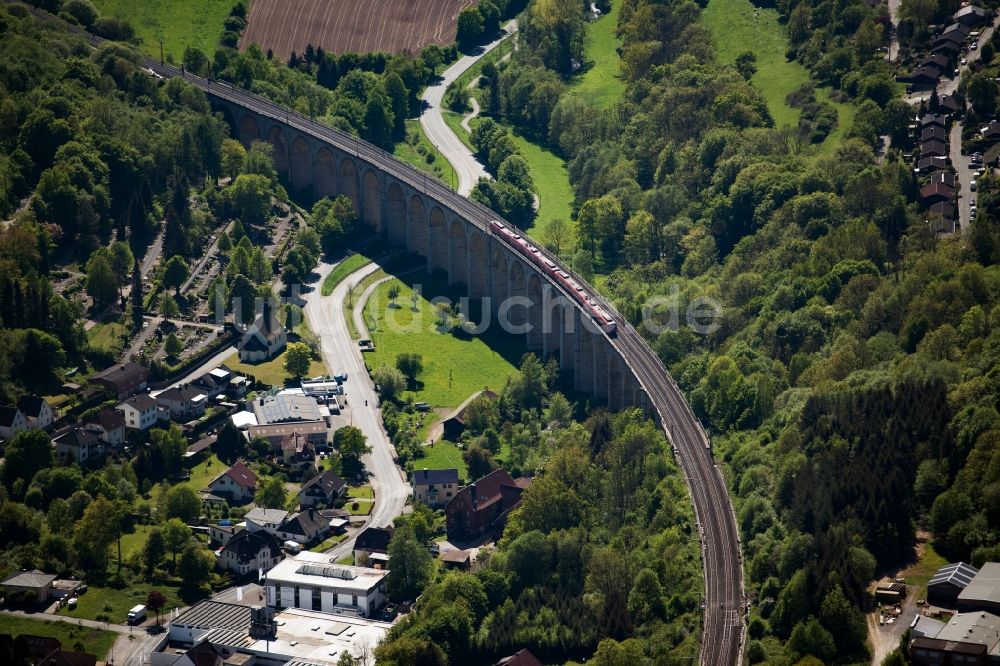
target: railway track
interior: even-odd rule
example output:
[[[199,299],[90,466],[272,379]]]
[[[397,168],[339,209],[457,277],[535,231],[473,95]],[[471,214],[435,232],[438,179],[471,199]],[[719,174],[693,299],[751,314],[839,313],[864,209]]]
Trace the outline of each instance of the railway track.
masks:
[[[610,340],[645,390],[659,422],[665,431],[685,476],[699,529],[705,585],[704,614],[700,662],[704,666],[741,665],[745,636],[742,562],[735,518],[722,474],[713,459],[707,434],[663,364],[634,328],[612,305],[581,278],[543,249],[546,256],[577,279],[592,297],[614,315],[617,322],[617,335]],[[264,98],[230,84],[194,76],[175,67],[144,56],[143,65],[149,73],[160,78],[181,77],[210,95],[283,123],[296,130],[332,144],[341,151],[358,157],[438,201],[514,252],[515,248],[489,230],[489,222],[498,218],[493,211],[458,194],[436,179],[395,158],[390,154],[347,133],[318,123],[309,118],[287,110]],[[75,26],[64,24],[67,30],[80,34],[96,48],[103,40]],[[45,20],[60,21],[43,11],[27,6],[28,11]],[[549,280],[553,287],[569,298],[561,287]]]

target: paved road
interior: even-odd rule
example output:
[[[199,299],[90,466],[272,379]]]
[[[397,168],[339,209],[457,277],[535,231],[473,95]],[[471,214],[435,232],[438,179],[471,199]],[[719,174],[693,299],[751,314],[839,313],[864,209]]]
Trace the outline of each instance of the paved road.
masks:
[[[888,54],[888,58],[890,62],[894,62],[898,59],[899,45],[897,33],[897,27],[899,23],[900,9],[902,3],[901,0],[888,0],[888,7],[890,16],[891,28],[891,33]]]
[[[237,352],[236,346],[228,346],[217,353],[190,372],[164,388],[150,393],[154,397],[165,390],[185,383],[189,383],[207,372],[220,366],[224,360]]]
[[[372,448],[372,453],[362,458],[370,475],[376,502],[368,522],[374,526],[388,526],[402,511],[412,490],[395,462],[395,451],[383,428],[376,395],[357,344],[351,337],[346,323],[344,302],[349,284],[355,283],[379,269],[379,265],[374,263],[366,265],[340,282],[329,297],[322,297],[320,285],[336,264],[323,261],[317,269],[320,277],[309,292],[303,295],[306,315],[311,328],[320,337],[323,359],[331,372],[347,371],[348,377],[345,386],[354,425],[362,430]],[[338,558],[352,550],[354,539],[349,539],[328,552]]]
[[[511,21],[504,28],[504,33],[496,40],[486,45],[475,54],[464,56],[444,71],[439,82],[426,88],[421,100],[428,105],[419,119],[424,132],[433,145],[443,154],[453,166],[458,176],[458,194],[468,195],[479,178],[487,177],[485,169],[468,148],[449,128],[442,115],[442,105],[445,93],[449,85],[487,53],[496,47],[517,30],[516,21]]]

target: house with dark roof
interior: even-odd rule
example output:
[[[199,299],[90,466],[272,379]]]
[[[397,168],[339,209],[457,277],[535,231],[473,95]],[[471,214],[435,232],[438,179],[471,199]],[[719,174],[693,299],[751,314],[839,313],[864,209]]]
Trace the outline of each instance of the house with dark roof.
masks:
[[[83,428],[96,436],[106,444],[117,447],[122,445],[125,440],[125,418],[122,412],[109,408],[104,408],[83,420]]]
[[[945,157],[935,156],[921,158],[918,162],[918,171],[925,173],[948,168],[948,161]]]
[[[972,27],[984,24],[988,19],[988,14],[986,10],[975,5],[970,4],[962,7],[954,13],[954,19],[956,22],[971,28]]]
[[[102,456],[105,452],[104,442],[93,433],[81,427],[75,427],[53,439],[56,456],[64,463],[76,462],[83,466],[89,461]]]
[[[218,560],[219,566],[240,576],[256,572],[261,569],[267,571],[283,559],[283,555],[277,539],[269,533],[263,530],[253,532],[244,529],[233,534],[222,548]]]
[[[301,486],[298,496],[299,504],[301,508],[328,506],[345,495],[347,488],[347,483],[332,470],[326,470],[315,476]]]
[[[17,407],[24,415],[30,429],[47,429],[52,425],[55,414],[51,407],[42,397],[24,395],[18,401]]]
[[[945,129],[947,126],[947,120],[945,116],[941,114],[932,114],[928,113],[921,117],[920,122],[921,129],[932,126],[936,126]]]
[[[941,95],[938,100],[938,109],[944,111],[950,114],[958,113],[963,107],[959,102],[954,95]]]
[[[115,365],[92,378],[91,382],[103,386],[119,400],[123,401],[135,394],[146,389],[149,375],[149,371],[146,367],[134,362],[129,362],[124,364]]]
[[[940,157],[946,157],[948,153],[948,147],[946,142],[936,139],[930,139],[926,141],[922,141],[920,145],[921,157],[935,156]]]
[[[1000,121],[993,120],[979,132],[983,138],[990,141],[1000,140]]]
[[[126,428],[134,430],[147,430],[158,422],[158,413],[156,400],[147,394],[143,393],[135,396],[118,405],[117,410],[124,415]]]
[[[957,180],[953,172],[944,170],[940,170],[931,174],[929,182],[933,184],[941,183],[953,188],[957,188]]]
[[[528,649],[524,648],[512,655],[503,658],[496,662],[494,666],[543,666],[541,661],[538,660]]]
[[[189,649],[182,653],[165,651],[154,653],[157,666],[224,666],[228,663],[243,663],[241,662],[227,662],[226,655],[229,654],[213,644],[206,638]]]
[[[944,39],[935,42],[931,49],[931,54],[941,54],[952,59],[956,58],[962,51],[962,44],[948,39]]]
[[[305,545],[321,540],[329,534],[331,529],[329,520],[316,509],[309,508],[289,516],[277,529],[276,536],[282,540],[290,540]]]
[[[941,73],[942,73],[952,70],[952,64],[946,56],[939,54],[937,55],[931,55],[924,58],[918,63],[918,67],[923,68],[931,68],[936,69]]]
[[[354,546],[355,563],[367,561],[369,565],[385,565],[388,561],[388,555],[389,545],[394,533],[394,529],[390,526],[385,528],[373,527],[368,527],[357,535]]]
[[[17,407],[7,406],[0,406],[0,438],[8,439],[22,431],[28,429],[28,423],[27,419],[24,415]]]
[[[240,460],[212,480],[205,490],[211,494],[225,499],[234,503],[244,503],[253,499],[255,492],[257,480],[256,474],[248,467],[244,461]]]
[[[270,302],[265,300],[261,314],[243,335],[238,345],[239,355],[240,360],[244,362],[258,362],[268,360],[283,351],[287,343],[287,335],[284,328],[273,314]]]
[[[498,469],[461,489],[445,508],[448,535],[453,538],[462,539],[474,538],[491,532],[496,533],[501,529],[509,512],[518,507],[521,501],[522,487],[516,483],[504,469]]]
[[[921,201],[926,207],[936,203],[947,202],[953,202],[956,194],[955,188],[943,182],[933,182],[923,186],[920,190],[920,197]]]
[[[183,420],[189,420],[197,418],[204,414],[208,399],[205,393],[190,385],[182,385],[167,389],[156,395],[156,400],[158,407],[168,409],[172,419]]]
[[[439,470],[414,470],[412,474],[413,497],[415,501],[423,503],[432,508],[440,508],[446,505],[459,491],[459,483],[458,470],[454,468]]]
[[[979,570],[963,562],[958,562],[946,565],[938,569],[927,585],[927,600],[934,605],[950,608],[955,606],[959,593],[965,589]]]
[[[918,88],[929,88],[937,84],[937,82],[941,75],[941,71],[937,68],[933,67],[917,67],[912,73],[905,75],[901,75],[897,76],[897,81],[904,83],[908,83]]]
[[[956,22],[951,24],[944,28],[940,34],[934,39],[934,45],[945,41],[949,41],[961,46],[967,41],[971,33],[970,27],[961,23]]]
[[[930,126],[922,129],[920,137],[920,142],[922,143],[926,141],[934,139],[945,142],[947,141],[947,133],[943,128],[936,126]]]

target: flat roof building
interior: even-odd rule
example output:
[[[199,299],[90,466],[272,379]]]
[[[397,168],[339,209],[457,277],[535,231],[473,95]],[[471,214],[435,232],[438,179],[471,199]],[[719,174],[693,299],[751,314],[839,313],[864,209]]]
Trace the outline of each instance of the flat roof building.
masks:
[[[355,566],[339,565],[328,555],[306,551],[293,558],[286,559],[270,570],[265,577],[266,599],[269,606],[280,608],[300,608],[345,616],[370,617],[386,602],[386,578],[388,571]]]

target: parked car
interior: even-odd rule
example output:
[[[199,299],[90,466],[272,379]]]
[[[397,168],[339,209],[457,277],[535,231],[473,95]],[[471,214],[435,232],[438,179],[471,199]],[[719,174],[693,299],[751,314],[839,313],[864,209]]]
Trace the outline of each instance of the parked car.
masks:
[[[67,604],[68,608],[72,609],[76,607],[78,602],[78,598],[76,597],[71,597],[67,600]]]
[[[974,41],[970,44],[969,50],[976,50],[978,46],[978,42]]]
[[[970,184],[970,191],[972,192],[976,192],[977,190],[977,182],[976,180],[972,180]]]

